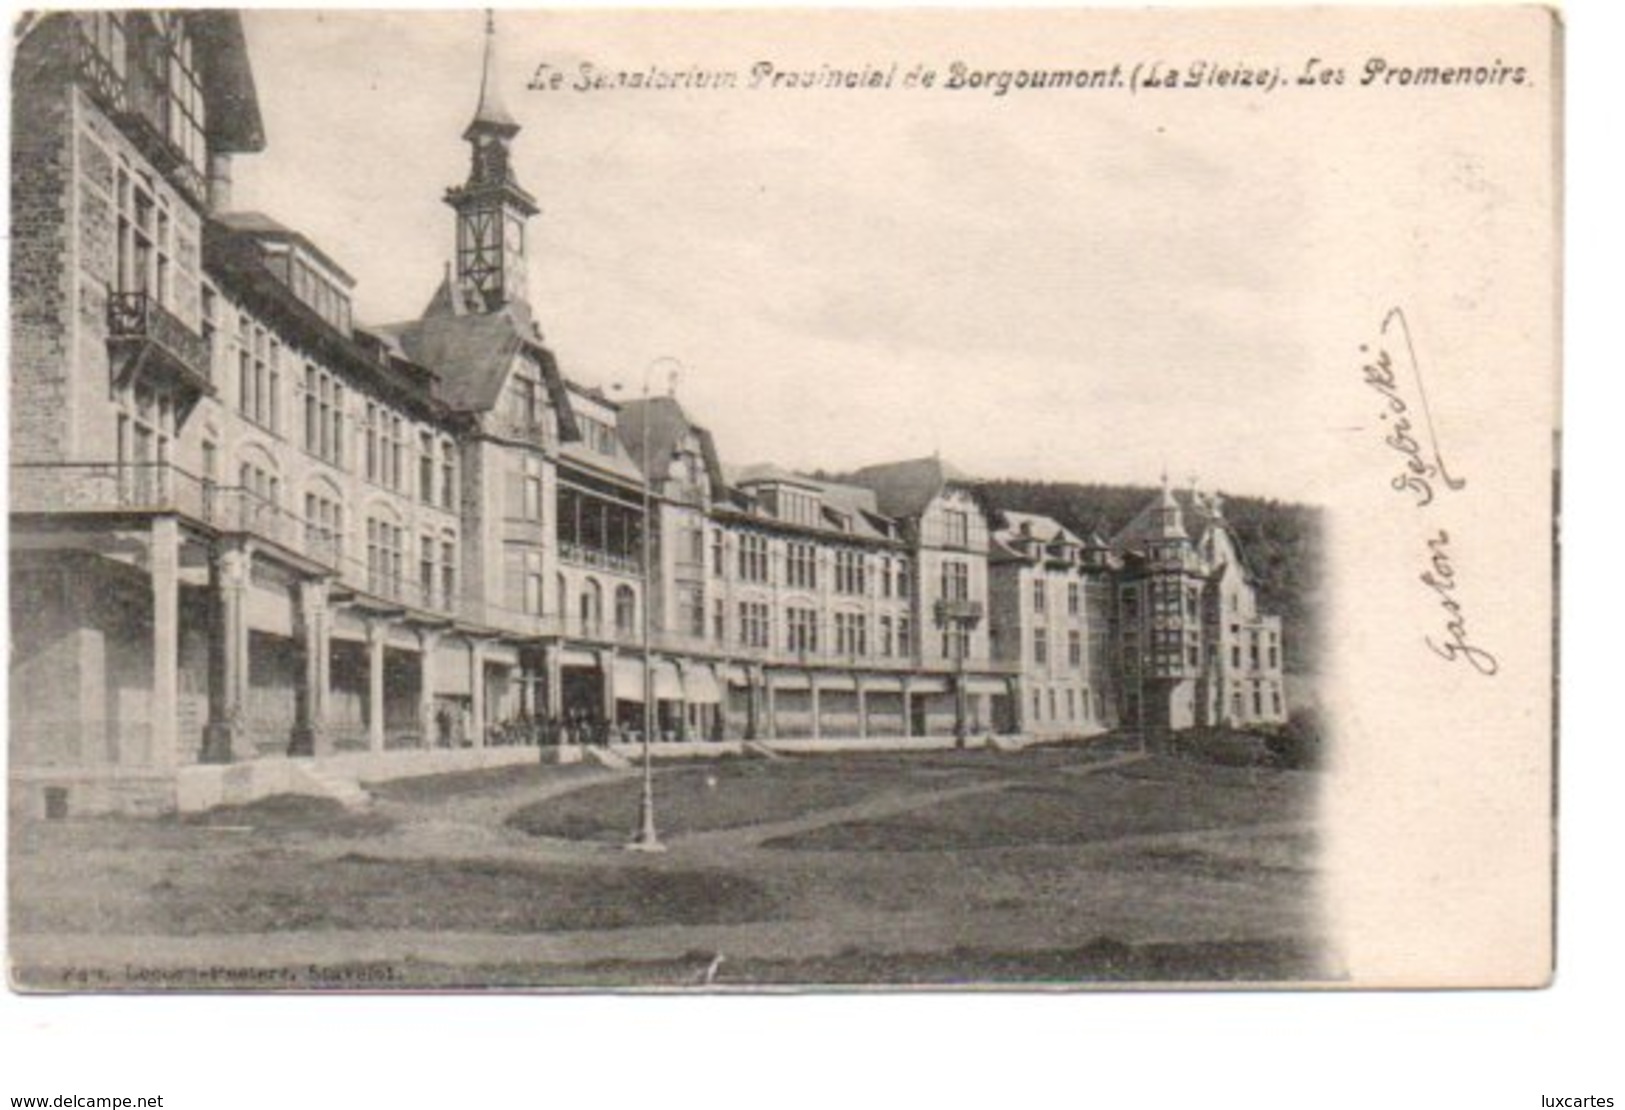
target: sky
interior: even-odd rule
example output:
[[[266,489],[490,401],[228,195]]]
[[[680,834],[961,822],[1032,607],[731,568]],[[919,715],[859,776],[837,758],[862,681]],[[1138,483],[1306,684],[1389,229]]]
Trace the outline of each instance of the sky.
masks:
[[[502,96],[523,129],[514,143],[516,173],[543,209],[529,224],[529,300],[566,374],[588,385],[640,387],[646,366],[672,358],[682,364],[677,396],[716,436],[725,461],[839,469],[935,453],[981,476],[1152,483],[1163,471],[1231,492],[1314,500],[1307,478],[1289,460],[1316,432],[1293,272],[1307,245],[1316,169],[1287,121],[1266,119],[1247,98],[1131,97],[1123,93],[941,90],[527,91],[526,82],[542,63],[575,74],[583,61],[607,70],[700,67],[743,71],[766,59],[782,70],[950,65],[1104,65],[1161,33],[1130,13],[1092,22],[989,25],[932,13],[697,15],[500,12],[497,41]],[[468,151],[460,136],[478,99],[483,14],[254,12],[244,16],[269,145],[236,161],[235,207],[262,210],[306,232],[357,278],[358,319],[379,324],[418,315],[451,257],[453,218],[441,195],[466,177]]]

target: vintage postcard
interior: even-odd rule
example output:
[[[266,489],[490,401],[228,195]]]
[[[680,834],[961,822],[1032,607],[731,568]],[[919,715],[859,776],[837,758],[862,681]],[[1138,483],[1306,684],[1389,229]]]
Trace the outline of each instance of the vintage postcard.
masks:
[[[1543,986],[1553,973],[1554,553],[1558,425],[1561,22],[1548,9],[1502,8],[1182,11],[71,11],[18,18],[11,48],[9,975],[18,991]]]

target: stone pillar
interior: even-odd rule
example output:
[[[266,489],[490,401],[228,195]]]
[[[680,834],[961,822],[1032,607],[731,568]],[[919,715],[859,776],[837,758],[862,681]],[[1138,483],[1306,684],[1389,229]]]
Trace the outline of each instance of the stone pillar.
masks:
[[[292,755],[319,756],[330,754],[330,739],[326,728],[330,645],[327,583],[322,580],[301,582],[299,589],[299,614],[304,666],[303,684],[296,705],[296,721],[290,751]]]
[[[248,631],[245,610],[251,552],[248,548],[228,548],[217,552],[210,567],[210,591],[212,614],[210,702],[210,717],[200,758],[207,763],[225,763],[253,757],[252,739],[247,736],[244,719],[248,676]]]
[[[601,715],[606,729],[615,722],[618,696],[616,688],[615,662],[617,653],[614,648],[606,648],[598,651],[598,661],[602,679]]]
[[[813,739],[821,738],[821,713],[819,680],[817,674],[809,672],[809,710],[810,734]]]
[[[913,712],[913,700],[912,682],[908,676],[904,676],[901,680],[902,735],[906,738],[914,735],[913,726],[914,719]]]
[[[368,623],[369,699],[369,751],[382,752],[385,748],[385,656],[389,625],[387,621],[376,617]]]
[[[855,678],[855,691],[857,734],[860,739],[867,739],[868,732],[867,692],[863,678],[860,676]]]
[[[536,708],[542,715],[561,721],[563,716],[562,679],[562,648],[555,642],[543,647],[545,687],[544,704]]]
[[[178,609],[179,589],[179,526],[175,516],[160,516],[152,520],[150,543],[150,570],[153,601],[153,672],[150,711],[151,733],[150,761],[157,768],[173,768],[178,762],[178,738],[177,734],[179,645]]]
[[[763,718],[765,738],[769,740],[777,739],[776,699],[770,673],[764,672],[762,686],[762,692],[764,707]]]
[[[469,727],[470,741],[475,748],[486,747],[486,706],[484,642],[476,636],[469,636],[467,640],[469,649],[470,715]]]
[[[420,651],[420,680],[418,713],[419,729],[423,747],[428,750],[436,746],[438,739],[438,731],[434,708],[435,701],[434,656],[439,639],[439,632],[421,627],[418,632]]]
[[[679,659],[674,661],[678,679],[680,696],[677,701],[675,740],[681,742],[691,739],[691,730],[689,722],[689,705],[686,699],[686,686],[687,666],[686,661]]]
[[[746,669],[746,704],[745,739],[754,741],[762,737],[762,691],[763,675],[759,666]]]

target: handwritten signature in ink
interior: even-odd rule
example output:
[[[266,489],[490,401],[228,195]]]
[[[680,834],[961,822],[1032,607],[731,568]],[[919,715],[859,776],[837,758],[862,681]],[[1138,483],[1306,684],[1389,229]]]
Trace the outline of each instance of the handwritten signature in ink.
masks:
[[[1434,503],[1437,483],[1450,490],[1462,490],[1467,481],[1454,476],[1446,465],[1439,442],[1408,322],[1402,308],[1394,307],[1384,315],[1375,351],[1366,343],[1358,348],[1365,360],[1361,368],[1365,384],[1377,392],[1385,402],[1379,417],[1389,426],[1383,441],[1401,456],[1400,468],[1389,484],[1397,491],[1411,493],[1418,509]],[[1414,400],[1407,400],[1406,390],[1414,388]]]
[[[1449,532],[1440,528],[1436,534],[1428,539],[1429,569],[1420,576],[1422,582],[1433,590],[1446,617],[1443,641],[1436,640],[1430,635],[1423,637],[1427,647],[1449,662],[1465,661],[1481,674],[1492,677],[1499,671],[1499,662],[1492,653],[1470,642],[1466,614],[1455,594],[1458,588],[1457,571],[1451,555]]]

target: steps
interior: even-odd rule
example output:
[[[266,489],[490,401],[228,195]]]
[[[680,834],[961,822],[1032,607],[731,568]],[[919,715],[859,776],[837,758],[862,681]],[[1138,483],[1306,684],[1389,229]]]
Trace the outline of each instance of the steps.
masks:
[[[774,750],[766,744],[759,741],[745,741],[743,747],[746,753],[764,758],[770,761],[784,761],[787,757]]]
[[[632,770],[632,763],[619,754],[609,749],[589,745],[582,748],[585,755],[605,768],[622,771]]]
[[[304,787],[300,792],[333,799],[349,810],[362,810],[371,806],[372,795],[360,785],[354,776],[328,767],[324,767],[314,761],[298,760],[290,764],[296,782]]]

